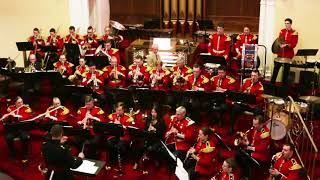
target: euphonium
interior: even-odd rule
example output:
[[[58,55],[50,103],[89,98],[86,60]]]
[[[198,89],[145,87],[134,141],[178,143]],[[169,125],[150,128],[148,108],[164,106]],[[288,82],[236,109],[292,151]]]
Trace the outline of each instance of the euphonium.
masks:
[[[239,146],[241,142],[241,141],[245,141],[249,139],[247,137],[248,133],[255,127],[252,127],[245,132],[246,133],[241,132],[237,132],[238,138],[237,138],[234,140],[234,144],[235,146]]]

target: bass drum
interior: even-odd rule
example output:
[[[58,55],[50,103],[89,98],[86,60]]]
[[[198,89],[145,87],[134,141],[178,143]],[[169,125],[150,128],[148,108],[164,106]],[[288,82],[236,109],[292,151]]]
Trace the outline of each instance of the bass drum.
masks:
[[[270,130],[271,134],[271,138],[274,140],[279,140],[283,139],[286,135],[289,127],[290,127],[289,116],[288,114],[284,112],[280,112],[280,113],[274,115],[272,121],[272,127],[271,124],[271,120],[267,121],[267,126]]]

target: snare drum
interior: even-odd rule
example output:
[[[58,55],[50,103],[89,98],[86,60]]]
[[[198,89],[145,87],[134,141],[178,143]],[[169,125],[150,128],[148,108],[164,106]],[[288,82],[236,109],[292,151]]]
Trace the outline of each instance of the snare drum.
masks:
[[[289,116],[288,114],[284,112],[282,112],[274,114],[272,121],[272,128],[271,125],[271,121],[270,119],[267,123],[267,127],[270,129],[271,133],[271,138],[274,140],[279,140],[283,139],[286,135],[287,131],[291,124],[289,121]]]
[[[297,110],[296,108],[296,111],[295,110],[293,103],[288,102],[286,105],[286,111],[289,112],[294,113],[292,112],[300,112],[300,114],[304,114],[308,112],[309,108],[308,109],[308,104],[307,104],[303,102],[295,102]]]

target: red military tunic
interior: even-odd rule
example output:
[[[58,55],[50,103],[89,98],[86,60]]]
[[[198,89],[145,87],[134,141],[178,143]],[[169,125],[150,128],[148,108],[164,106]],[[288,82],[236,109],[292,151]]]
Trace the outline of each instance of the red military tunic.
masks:
[[[81,45],[82,49],[85,49],[85,54],[83,55],[94,55],[96,50],[98,46],[98,40],[96,35],[94,34],[91,39],[86,35],[84,36],[82,41],[80,43],[80,47]]]
[[[170,71],[171,71],[171,76],[170,76],[172,80],[173,86],[172,85],[172,90],[184,90],[187,82],[185,81],[185,77],[193,72],[193,71],[190,67],[184,66],[182,67],[184,68],[180,68],[177,66],[173,66],[175,67],[172,67]]]
[[[283,57],[292,59],[294,55],[294,48],[296,47],[298,40],[298,32],[292,29],[291,30],[283,29],[282,29],[279,34],[279,38],[284,41],[285,44],[287,44],[289,45],[285,47],[280,49],[280,51],[278,53],[278,57]]]
[[[236,173],[232,173],[222,172],[218,179],[216,180],[239,180],[240,178],[238,174]]]
[[[82,82],[82,77],[83,79],[82,75],[86,72],[89,71],[89,67],[86,65],[82,66],[78,65],[77,67],[76,65],[75,71],[77,71],[78,69],[79,73],[79,74],[74,73],[74,74],[69,76],[68,78],[70,81],[75,83],[76,84],[80,84],[78,83]],[[76,78],[76,82],[75,80]]]
[[[15,111],[16,109],[17,109],[15,105],[11,105],[7,108],[7,112],[9,113],[13,111],[14,111],[16,112],[13,114],[23,116],[20,118],[13,118],[18,121],[22,121],[30,119],[32,116],[32,109],[29,107],[30,106],[25,104],[23,108],[22,106],[19,110]]]
[[[169,79],[170,79],[169,77],[170,71],[166,69],[162,69],[159,71],[155,68],[148,72],[150,72],[150,86],[152,90],[158,90],[167,91],[168,87]],[[158,78],[161,78],[161,80],[158,80]]]
[[[275,155],[275,160],[276,160],[274,164],[274,169],[276,169],[286,177],[281,177],[281,175],[277,176],[276,179],[287,180],[300,180],[299,172],[302,167],[301,166],[295,158],[286,159],[283,157],[281,152],[280,152]]]
[[[49,113],[51,117],[52,116],[56,118],[58,119],[53,121],[67,121],[67,117],[68,118],[70,113],[69,109],[64,106],[62,106],[62,107]],[[55,107],[52,106],[48,108],[47,111],[53,110]],[[51,121],[52,119],[51,120],[48,116],[47,118],[46,116],[45,121]]]
[[[33,45],[36,41],[36,46],[34,46],[36,51],[36,52],[33,50],[29,53],[32,54],[36,54],[36,53],[38,54],[42,57],[40,58],[44,58],[45,54],[45,52],[41,51],[41,46],[45,46],[45,41],[43,39],[39,38],[36,39],[34,36],[30,36],[27,40],[27,41],[32,43]]]
[[[208,51],[211,55],[218,56],[227,56],[226,60],[228,60],[228,58],[230,50],[230,45],[231,38],[227,35],[225,34],[221,35],[216,34],[218,33],[213,33],[215,34],[210,35],[210,41],[208,45]]]
[[[254,159],[266,162],[269,162],[271,157],[270,156],[269,152],[269,148],[271,140],[270,131],[268,127],[264,126],[263,128],[259,129],[254,129],[248,137],[248,139],[250,143],[249,145],[255,148],[255,151],[252,152],[251,155]]]
[[[100,119],[100,122],[105,122],[104,113],[104,111],[99,107],[95,106],[90,110],[89,114],[90,114],[94,117],[96,117]],[[86,116],[88,109],[85,107],[81,107],[78,111],[77,113],[76,120],[78,123],[82,122],[82,121]],[[94,119],[87,118],[87,127],[89,127],[91,134],[94,135],[94,132],[92,127]]]
[[[91,87],[93,91],[99,94],[102,94],[104,92],[103,87],[104,83],[103,72],[99,70],[97,70],[93,73],[89,72],[90,71],[85,72],[82,76],[83,76],[82,85],[86,87]],[[96,81],[96,85],[91,79],[92,75],[94,75],[97,77],[95,78],[101,81]]]
[[[47,44],[51,45],[49,46],[53,46],[57,47],[57,54],[60,55],[61,55],[64,47],[64,42],[62,38],[58,35],[57,34],[55,42],[54,39],[52,36],[48,36],[47,41],[46,39]]]
[[[184,135],[184,139],[180,139],[176,137],[173,137],[171,142],[167,142],[171,140],[168,137],[167,140],[166,144],[175,143],[175,146],[176,150],[185,151],[187,151],[191,146],[191,144],[195,137],[194,135],[195,133],[194,121],[187,117],[179,121],[177,119],[175,115],[171,116],[171,121],[168,127],[169,132],[172,127],[173,127],[179,131],[177,132]]]
[[[240,89],[241,92],[246,93],[253,95],[257,96],[256,97],[256,102],[259,103],[263,102],[263,99],[262,95],[264,91],[262,83],[259,81],[254,84],[252,83],[252,79],[250,78],[246,78],[248,79],[244,79],[244,82],[241,88]]]
[[[121,116],[119,116],[115,113],[113,113],[108,116],[108,118],[109,120],[114,123],[117,122],[126,127],[129,126],[133,126],[135,125],[135,121],[134,120],[130,115],[126,114],[126,113]],[[123,135],[120,139],[124,141],[128,141],[130,140],[130,136],[127,130],[125,128],[124,133],[124,137]]]
[[[247,35],[243,33],[239,34],[237,37],[236,46],[236,50],[240,52],[241,55],[242,53],[243,45],[246,44],[257,44],[257,36],[253,35],[254,34],[249,34]]]
[[[203,143],[202,141],[198,141],[198,142],[196,145],[195,149],[197,156],[199,159],[196,164],[195,169],[196,172],[203,176],[209,176],[213,174],[215,172],[213,171],[216,167],[215,158],[217,156],[218,152],[215,147],[215,143],[211,140],[210,140]]]
[[[63,71],[59,72],[63,74],[60,75],[68,77],[71,75],[72,75],[73,72],[72,67],[75,66],[71,63],[67,61],[66,60],[63,64],[61,61],[58,61],[53,64],[54,68],[56,71],[62,67],[63,65],[66,69],[63,73],[61,72]]]
[[[149,74],[147,70],[147,67],[142,65],[141,67],[137,67],[137,65],[133,65],[133,64],[129,66],[128,78],[130,81],[130,85],[135,86],[142,86],[146,84],[148,84],[149,80]],[[134,75],[137,74],[132,71],[137,71],[137,70],[143,75]]]
[[[65,41],[63,42],[73,44],[79,44],[80,43],[82,39],[80,35],[79,34],[75,34],[75,38],[72,38],[70,34],[65,37]]]
[[[187,89],[192,90],[193,90],[194,86],[195,87],[199,88],[197,89],[203,91],[208,91],[209,89],[209,79],[203,75],[199,75],[199,77],[197,78],[195,78],[194,74],[190,74],[186,77],[187,85]]]
[[[104,72],[103,77],[108,80],[108,87],[114,88],[118,88],[119,87],[124,88],[126,84],[126,68],[120,65],[117,65],[116,70],[117,71],[115,74],[114,67],[110,65],[105,67],[104,67],[102,71]]]
[[[114,56],[115,56],[117,60],[117,64],[120,64],[120,57],[119,50],[114,48],[112,48],[108,50],[104,49],[106,48],[101,48],[99,52],[95,52],[95,55],[98,56],[107,56],[109,57],[109,61],[111,57]]]
[[[211,81],[211,87],[213,91],[216,91],[218,87],[223,88],[221,89],[234,90],[235,88],[235,79],[231,78],[233,77],[227,76],[225,78],[221,78],[217,75],[218,76],[215,76],[210,79]]]

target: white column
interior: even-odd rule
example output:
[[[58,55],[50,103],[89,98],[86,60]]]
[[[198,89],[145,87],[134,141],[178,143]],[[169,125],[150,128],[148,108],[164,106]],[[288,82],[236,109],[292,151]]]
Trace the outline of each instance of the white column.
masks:
[[[260,48],[259,52],[259,56],[261,61],[261,65],[260,67],[266,70],[266,76],[267,78],[271,76],[272,67],[273,65],[273,58],[274,56],[271,50],[271,47],[274,40],[277,32],[275,32],[275,22],[276,4],[275,0],[261,0],[260,3],[260,8],[259,29],[259,40],[258,44],[267,46],[267,60],[266,67],[264,67],[264,52],[263,48]]]
[[[70,18],[71,25],[75,26],[76,29],[80,28],[80,30],[79,32],[81,35],[86,34],[87,30],[87,28],[89,25],[89,14],[88,1],[86,0],[69,0]]]
[[[91,25],[96,29],[96,33],[97,35],[101,35],[104,34],[104,30],[105,26],[109,24],[110,16],[110,9],[109,0],[98,0],[92,1],[88,0],[89,2],[89,19],[90,25]]]

